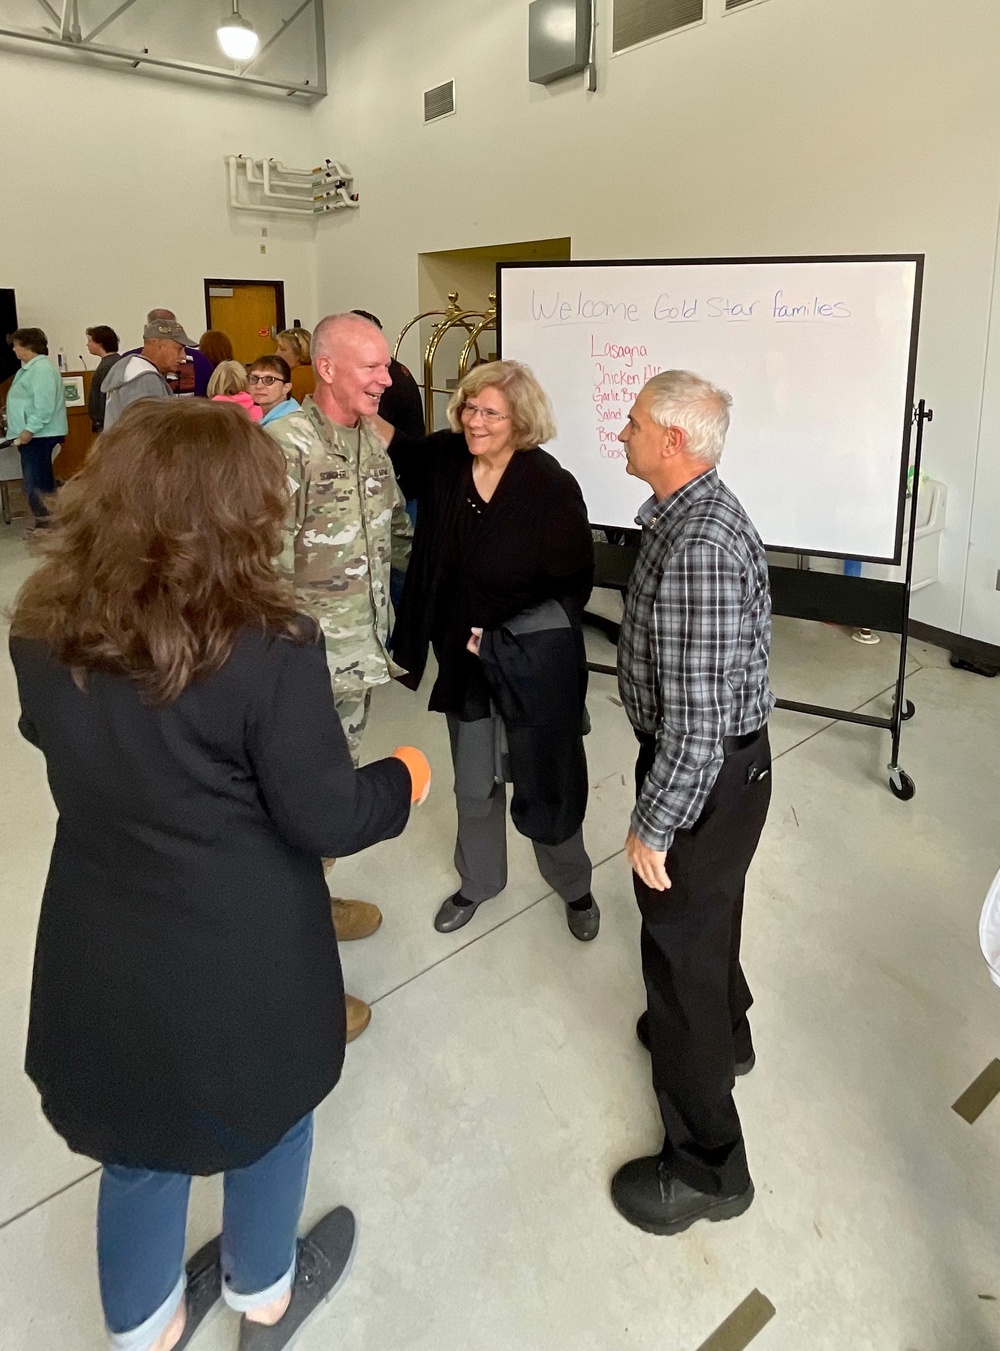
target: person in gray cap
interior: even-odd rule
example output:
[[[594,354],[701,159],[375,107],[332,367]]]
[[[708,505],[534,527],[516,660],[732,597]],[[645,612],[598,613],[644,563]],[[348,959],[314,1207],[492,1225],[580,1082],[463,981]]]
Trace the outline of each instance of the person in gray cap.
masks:
[[[165,376],[176,373],[186,359],[186,348],[191,343],[182,326],[176,320],[154,319],[147,322],[143,333],[144,345],[139,353],[122,359],[109,372],[101,388],[107,398],[104,429],[110,429],[129,405],[143,399],[173,397]]]

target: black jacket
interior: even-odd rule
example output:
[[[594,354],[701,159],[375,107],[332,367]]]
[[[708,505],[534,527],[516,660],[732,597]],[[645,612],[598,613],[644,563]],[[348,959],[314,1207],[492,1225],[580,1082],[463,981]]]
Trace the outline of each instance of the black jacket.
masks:
[[[72,1149],[106,1163],[198,1174],[246,1166],[259,1158],[332,1090],[341,1072],[345,1041],[344,990],[321,858],[351,854],[402,831],[409,815],[410,779],[404,764],[392,758],[354,771],[336,712],[322,641],[304,645],[247,631],[220,672],[190,687],[169,707],[151,706],[130,678],[95,673],[82,693],[66,668],[38,641],[10,640],[22,706],[21,732],[43,752],[59,817],[37,935],[26,1068],[41,1093],[43,1110]]]
[[[392,383],[382,396],[379,406],[379,415],[408,437],[422,437],[424,433],[424,413],[420,388],[407,367],[395,360],[389,362],[389,373]]]
[[[466,580],[471,624],[489,631],[548,600],[559,601],[577,628],[593,585],[594,548],[585,505],[576,479],[545,450],[535,448],[515,453],[484,515]],[[402,682],[416,690],[425,669],[447,541],[454,537],[471,457],[462,433],[440,432],[416,441],[397,433],[388,449],[404,496],[419,502],[413,548],[393,638],[393,658],[409,672]]]
[[[112,368],[123,358],[118,352],[106,354],[101,360],[92,377],[88,399],[88,410],[93,432],[100,433],[104,427],[107,396],[102,390],[103,381]]]
[[[582,826],[587,806],[589,782],[583,741],[587,672],[581,632],[557,602],[548,602],[483,635],[479,657],[492,698],[505,726],[512,789],[511,818],[520,833],[539,843],[555,846],[566,841]]]

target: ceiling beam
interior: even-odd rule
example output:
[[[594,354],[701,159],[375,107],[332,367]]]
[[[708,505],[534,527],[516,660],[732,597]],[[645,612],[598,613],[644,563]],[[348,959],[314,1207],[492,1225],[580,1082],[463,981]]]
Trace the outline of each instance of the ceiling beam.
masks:
[[[63,8],[60,26],[60,36],[64,41],[73,42],[81,41],[81,33],[78,8],[78,0],[63,0]]]
[[[229,82],[234,85],[282,92],[290,96],[297,95],[313,100],[327,94],[325,79],[320,83],[299,84],[240,75],[239,72],[186,61],[154,57],[145,52],[133,51],[90,43],[77,43],[39,32],[2,26],[0,30],[0,38],[9,38],[73,52],[80,59],[91,61],[96,59],[98,64],[103,65],[107,59],[125,63],[134,68],[142,66],[177,71]],[[47,0],[38,0],[44,5]]]
[[[135,4],[138,0],[125,0],[116,9],[103,20],[88,34],[83,39],[83,43],[91,43],[95,38]]]
[[[316,3],[316,0],[303,0],[303,2],[291,17],[283,21],[279,28],[258,50],[255,54],[241,69],[244,74],[252,68],[259,60],[285,33],[305,10]]]

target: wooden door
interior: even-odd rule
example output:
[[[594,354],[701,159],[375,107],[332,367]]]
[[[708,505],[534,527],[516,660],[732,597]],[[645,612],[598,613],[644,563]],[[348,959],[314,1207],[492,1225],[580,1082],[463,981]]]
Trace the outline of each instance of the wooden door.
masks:
[[[283,282],[250,282],[213,279],[205,283],[208,327],[226,333],[232,343],[236,360],[247,363],[264,354],[272,354],[276,349],[276,335],[285,324]]]

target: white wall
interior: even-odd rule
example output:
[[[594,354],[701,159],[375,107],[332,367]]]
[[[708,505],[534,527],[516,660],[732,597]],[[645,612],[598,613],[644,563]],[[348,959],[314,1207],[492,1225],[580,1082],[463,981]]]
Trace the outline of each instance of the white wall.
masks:
[[[942,549],[942,581],[916,597],[915,615],[926,622],[1000,644],[1000,324],[999,300],[988,372],[986,362],[1000,194],[1000,6],[989,0],[771,0],[722,19],[722,0],[710,0],[711,22],[609,60],[611,0],[599,0],[600,91],[588,96],[576,78],[544,90],[526,79],[527,0],[327,0],[331,96],[313,108],[108,72],[22,53],[0,52],[0,86],[10,116],[0,151],[0,284],[17,288],[20,322],[41,325],[74,365],[88,324],[109,322],[134,343],[144,314],[153,304],[172,307],[196,337],[204,325],[202,278],[215,275],[284,279],[289,319],[359,305],[376,311],[392,333],[418,309],[418,253],[569,234],[575,258],[925,251],[927,267],[918,390],[936,410],[926,441],[927,469],[949,487],[949,522]],[[345,159],[356,173],[362,208],[304,223],[229,211],[222,156],[241,152],[307,165],[326,155]],[[457,116],[423,127],[421,92],[450,77],[457,79]],[[261,224],[269,229],[267,257],[259,255]]]
[[[203,280],[210,276],[285,280],[288,317],[310,318],[316,309],[314,222],[229,211],[224,155],[238,153],[276,157],[294,165],[314,163],[312,110],[221,90],[203,89],[21,53],[0,52],[0,84],[7,113],[0,156],[0,285],[16,288],[19,323],[44,328],[53,354],[62,347],[72,368],[85,353],[85,327],[104,322],[116,328],[126,345],[138,344],[145,312],[158,305],[174,310],[196,342],[206,327]],[[262,225],[269,230],[267,242],[259,239]]]
[[[318,236],[320,310],[362,305],[380,313],[391,331],[417,311],[417,253],[515,239],[571,235],[575,258],[925,251],[927,259],[918,390],[936,410],[925,444],[927,469],[949,487],[949,523],[942,550],[942,581],[915,598],[915,617],[947,629],[978,637],[1000,643],[1000,592],[984,593],[985,566],[970,572],[971,599],[965,593],[1000,188],[1000,9],[995,0],[797,0],[771,0],[722,19],[722,0],[710,0],[711,21],[610,60],[610,0],[600,0],[600,91],[589,97],[575,78],[548,90],[527,83],[527,0],[328,1],[331,96],[314,110],[321,140],[352,165],[361,195],[362,211],[322,221]],[[981,449],[976,517],[996,541],[1000,509],[998,415]],[[421,92],[453,76],[457,82],[457,116],[423,127]]]

